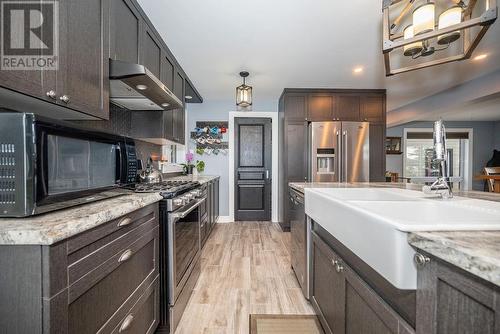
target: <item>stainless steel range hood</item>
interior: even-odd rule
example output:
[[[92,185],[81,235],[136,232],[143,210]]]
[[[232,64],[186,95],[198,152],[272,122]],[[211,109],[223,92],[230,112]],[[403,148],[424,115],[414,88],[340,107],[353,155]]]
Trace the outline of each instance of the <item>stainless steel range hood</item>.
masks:
[[[156,77],[143,65],[135,64],[117,60],[110,60],[110,101],[116,105],[131,110],[166,110],[183,108],[182,101],[178,98]]]

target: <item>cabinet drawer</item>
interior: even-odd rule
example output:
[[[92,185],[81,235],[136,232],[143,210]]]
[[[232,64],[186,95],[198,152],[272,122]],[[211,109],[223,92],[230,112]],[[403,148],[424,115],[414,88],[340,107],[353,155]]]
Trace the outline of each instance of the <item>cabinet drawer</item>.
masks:
[[[98,273],[100,272],[105,275],[108,271],[109,266],[113,267],[116,261],[110,261],[111,257],[121,256],[125,251],[129,250],[132,244],[143,235],[158,225],[157,220],[151,219],[132,230],[125,233],[121,233],[113,240],[74,263],[70,264],[68,268],[68,279],[69,285],[71,285],[86,275],[100,279],[101,274]],[[108,262],[108,266],[104,264]],[[92,284],[95,282],[88,282]],[[92,244],[91,246],[96,246]]]
[[[112,332],[113,334],[130,333],[144,333],[148,334],[154,332],[159,322],[159,283],[157,279],[154,284],[145,292],[129,311]]]
[[[69,287],[68,327],[70,333],[95,333],[116,311],[145,280],[158,275],[158,243],[159,229],[155,227],[129,246],[127,255],[123,253],[118,253],[103,264],[107,270],[91,272]]]
[[[127,214],[79,235],[67,241],[67,251],[69,255],[68,263],[73,263],[86,255],[108,243],[108,242],[133,229],[145,222],[153,219],[157,219],[158,215],[158,203],[156,203]]]

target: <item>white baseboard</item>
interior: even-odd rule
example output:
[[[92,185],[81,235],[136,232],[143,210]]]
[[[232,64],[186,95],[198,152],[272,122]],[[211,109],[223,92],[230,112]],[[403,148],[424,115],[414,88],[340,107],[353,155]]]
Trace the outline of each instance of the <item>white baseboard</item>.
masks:
[[[229,216],[219,216],[219,218],[217,222],[218,223],[230,223],[234,222],[234,219],[230,219],[232,218]]]

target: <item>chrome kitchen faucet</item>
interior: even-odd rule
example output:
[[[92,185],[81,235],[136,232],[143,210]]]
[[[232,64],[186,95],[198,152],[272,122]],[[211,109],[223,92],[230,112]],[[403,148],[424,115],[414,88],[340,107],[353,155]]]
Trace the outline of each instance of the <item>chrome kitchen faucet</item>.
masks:
[[[438,194],[444,199],[448,199],[454,197],[450,185],[450,180],[448,167],[446,143],[446,131],[442,120],[434,122],[434,131],[433,135],[434,151],[433,162],[439,163],[439,178],[430,186],[423,186],[423,192],[427,194]]]

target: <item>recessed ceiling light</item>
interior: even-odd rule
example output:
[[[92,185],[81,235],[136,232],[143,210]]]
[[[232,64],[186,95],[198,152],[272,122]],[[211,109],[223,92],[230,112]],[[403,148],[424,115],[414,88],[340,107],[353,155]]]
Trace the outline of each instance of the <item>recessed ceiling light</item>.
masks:
[[[146,90],[148,87],[145,85],[138,85],[135,87],[139,90]]]
[[[478,61],[478,60],[482,60],[488,57],[488,54],[480,54],[473,58],[473,60]]]
[[[171,105],[168,103],[162,103],[161,106],[163,107],[167,107]]]
[[[353,72],[357,74],[360,73],[364,72],[363,71],[363,67],[357,67],[353,69]]]
[[[194,97],[191,97],[193,96],[187,95],[186,94],[185,99],[190,100]]]

